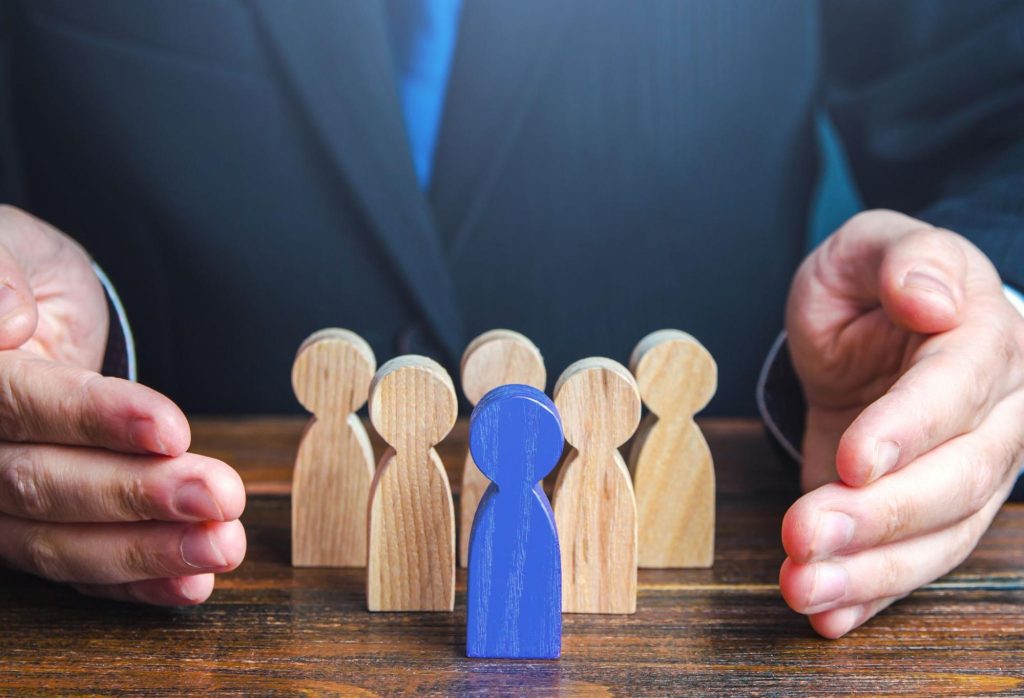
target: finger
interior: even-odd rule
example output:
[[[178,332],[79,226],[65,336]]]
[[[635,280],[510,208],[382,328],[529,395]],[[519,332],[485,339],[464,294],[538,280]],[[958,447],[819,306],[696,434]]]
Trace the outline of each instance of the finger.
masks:
[[[236,472],[221,461],[189,453],[174,458],[117,454],[106,450],[59,446],[11,445],[0,444],[0,513],[38,521],[67,522],[108,522],[153,520],[191,522],[208,520],[225,521],[238,519],[245,504],[244,484]]]
[[[897,240],[908,233],[931,227],[921,221],[893,211],[875,210],[859,213],[851,218],[806,258],[795,277],[788,300],[790,316],[795,309],[794,304],[800,304],[801,312],[795,315],[814,318],[824,325],[820,328],[827,334],[835,333],[834,324],[846,325],[851,317],[861,315],[865,309],[876,308],[879,303],[879,272],[886,250]]]
[[[8,248],[0,243],[0,350],[18,348],[34,334],[38,321],[38,312],[33,291],[20,265]],[[0,228],[4,223],[4,211],[0,209]]]
[[[901,467],[946,441],[976,428],[999,401],[1020,387],[1024,378],[1017,367],[1024,365],[1024,348],[1018,344],[1013,323],[1021,323],[1007,304],[1006,313],[980,316],[940,338],[934,338],[923,349],[924,355],[911,366],[882,397],[867,406],[843,434],[836,453],[836,470],[844,482],[858,487]]]
[[[0,352],[0,439],[11,441],[95,446],[132,453],[152,453],[170,456],[179,455],[187,450],[190,440],[188,423],[182,412],[170,399],[155,391],[139,384],[36,357],[25,351]]]
[[[809,619],[811,625],[817,633],[828,639],[838,639],[869,620],[886,608],[903,597],[888,597],[875,600],[868,603],[812,614]]]
[[[215,584],[215,574],[206,573],[182,577],[146,580],[121,584],[103,585],[75,584],[71,586],[84,595],[118,601],[164,606],[184,606],[200,604],[207,600],[212,592]]]
[[[977,430],[954,439],[923,455],[905,467],[862,487],[854,487],[841,483],[829,483],[801,497],[789,510],[783,519],[782,538],[787,555],[799,564],[825,559],[836,554],[848,554],[948,527],[979,512],[999,490],[1003,490],[1016,479],[1023,450],[1019,426],[1024,410],[1024,396],[1018,395],[1001,403]]]
[[[884,251],[878,276],[880,301],[893,322],[913,332],[929,334],[946,331],[958,325],[965,305],[968,277],[968,247],[964,239],[948,231],[935,228],[924,228],[909,233],[891,242]],[[999,278],[993,271],[992,278]]]
[[[990,523],[1010,490],[1008,485],[991,500],[978,514],[954,526],[939,531],[849,555],[802,565],[787,557],[780,571],[780,589],[786,602],[797,612],[812,615],[834,609],[869,603],[880,598],[905,595],[948,572],[966,558]]]
[[[56,581],[90,584],[117,584],[151,579],[230,571],[239,565],[244,556],[246,545],[244,529],[239,521],[190,524],[155,522],[108,524],[37,523],[0,515],[0,555],[19,569]]]

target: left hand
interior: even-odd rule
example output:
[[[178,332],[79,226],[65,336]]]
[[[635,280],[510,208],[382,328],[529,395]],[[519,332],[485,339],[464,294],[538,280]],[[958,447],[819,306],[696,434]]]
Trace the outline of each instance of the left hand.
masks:
[[[1024,321],[1005,297],[999,275],[984,254],[962,237],[892,211],[871,211],[856,215],[806,259],[794,278],[787,309],[789,348],[808,401],[802,481],[805,493],[787,512],[781,532],[787,557],[780,571],[781,594],[793,609],[808,616],[814,629],[824,637],[839,638],[915,589],[949,572],[969,555],[1011,491],[1024,457]]]
[[[0,204],[0,564],[68,584],[85,594],[120,600],[165,605],[201,604],[213,591],[214,575],[236,568],[246,549],[245,532],[239,520],[245,501],[244,484],[236,472],[223,462],[187,452],[191,436],[186,416],[170,399],[140,384],[98,374],[105,351],[109,319],[104,291],[84,250],[62,232],[24,212]]]

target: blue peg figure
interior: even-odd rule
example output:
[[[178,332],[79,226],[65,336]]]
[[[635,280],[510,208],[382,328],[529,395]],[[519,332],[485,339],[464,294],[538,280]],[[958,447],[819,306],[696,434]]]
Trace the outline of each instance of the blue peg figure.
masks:
[[[497,387],[484,396],[473,411],[470,421],[470,450],[479,469],[491,481],[478,506],[471,531],[468,568],[467,657],[512,658],[558,658],[561,651],[561,558],[553,513],[540,481],[556,466],[565,444],[561,422],[556,406],[544,393],[530,386],[514,384]]]

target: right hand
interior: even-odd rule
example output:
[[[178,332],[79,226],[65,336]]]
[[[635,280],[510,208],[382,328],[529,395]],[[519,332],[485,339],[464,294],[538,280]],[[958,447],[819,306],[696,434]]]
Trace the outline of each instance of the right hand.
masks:
[[[99,375],[110,320],[105,295],[84,250],[58,230],[15,208],[0,205],[0,563],[56,581],[65,582],[85,594],[126,601],[166,605],[201,604],[213,591],[214,573],[230,571],[242,562],[247,541],[239,518],[245,505],[245,491],[238,473],[220,461],[186,452],[191,440],[188,422],[179,408],[165,396],[137,383]]]

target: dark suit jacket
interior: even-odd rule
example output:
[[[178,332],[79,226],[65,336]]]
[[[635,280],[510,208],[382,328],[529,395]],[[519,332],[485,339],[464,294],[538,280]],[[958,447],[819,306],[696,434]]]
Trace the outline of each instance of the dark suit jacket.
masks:
[[[192,0],[0,0],[0,198],[22,205],[78,238],[112,277],[124,300],[138,340],[141,378],[196,412],[296,410],[288,379],[294,351],[305,335],[324,325],[343,325],[367,337],[381,361],[402,350],[433,355],[454,368],[466,340],[488,327],[513,327],[533,338],[545,354],[552,379],[572,360],[595,353],[623,360],[646,332],[665,326],[685,328],[705,342],[720,364],[720,389],[711,413],[753,413],[754,386],[763,357],[780,329],[787,285],[805,250],[806,215],[817,170],[812,118],[826,105],[849,150],[861,193],[870,205],[897,208],[967,234],[986,251],[1010,283],[1024,283],[1021,193],[1024,189],[1024,6],[1009,2],[847,2],[472,0],[465,2],[431,188],[422,195],[408,153],[382,9],[372,1]]]

